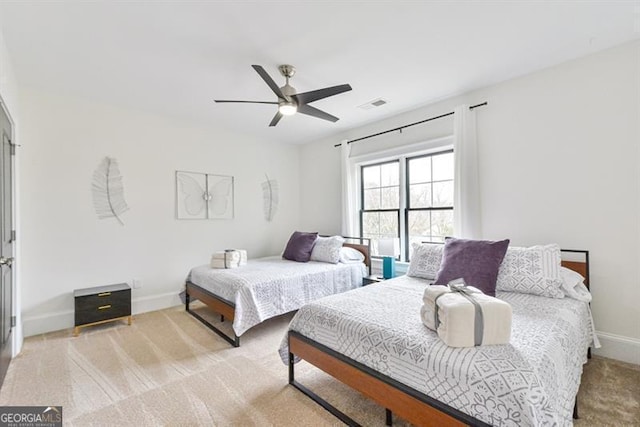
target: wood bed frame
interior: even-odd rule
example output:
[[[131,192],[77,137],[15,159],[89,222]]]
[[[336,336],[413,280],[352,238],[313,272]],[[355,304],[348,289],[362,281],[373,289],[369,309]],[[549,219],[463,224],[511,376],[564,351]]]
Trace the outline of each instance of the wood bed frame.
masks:
[[[386,414],[386,425],[392,426],[392,413],[417,426],[488,426],[490,425],[428,396],[335,351],[295,331],[288,332],[289,355],[289,384],[295,387],[349,426],[360,426],[356,421],[295,380],[294,358],[297,357],[306,361],[384,407]],[[582,250],[561,250],[566,253],[580,254],[585,261],[562,261],[562,265],[579,273],[585,278],[585,285],[589,288],[589,252]],[[577,420],[577,395],[573,417]]]
[[[231,336],[227,334],[195,312],[190,309],[190,301],[198,299],[215,312],[220,314],[220,318],[223,323],[226,320],[233,322],[235,315],[235,303],[225,299],[187,280],[185,284],[186,288],[185,303],[185,307],[186,311],[229,343],[234,347],[240,347],[240,337],[233,332]],[[371,273],[371,262],[370,239],[366,238],[343,237],[347,240],[356,241],[360,243],[343,243],[343,247],[351,247],[361,252],[365,257],[364,262],[368,269],[369,276]]]

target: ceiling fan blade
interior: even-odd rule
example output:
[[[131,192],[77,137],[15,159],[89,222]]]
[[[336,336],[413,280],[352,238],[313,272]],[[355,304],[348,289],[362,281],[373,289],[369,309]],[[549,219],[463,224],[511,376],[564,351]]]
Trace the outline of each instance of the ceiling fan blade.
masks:
[[[269,125],[271,127],[273,127],[277,125],[277,124],[283,116],[279,111],[278,111],[274,117]]]
[[[352,90],[351,86],[348,84],[341,85],[335,86],[292,95],[293,98],[297,100],[299,104],[305,104],[332,96]]]
[[[288,99],[282,92],[278,86],[264,69],[264,68],[259,65],[251,65],[254,69],[262,78],[277,96],[282,99]]]
[[[326,120],[333,122],[339,121],[339,118],[329,114],[323,111],[309,105],[303,104],[299,104],[298,107],[297,112],[307,115]]]
[[[278,102],[257,101],[249,101],[231,100],[213,100],[217,103],[245,103],[264,104],[278,104]]]

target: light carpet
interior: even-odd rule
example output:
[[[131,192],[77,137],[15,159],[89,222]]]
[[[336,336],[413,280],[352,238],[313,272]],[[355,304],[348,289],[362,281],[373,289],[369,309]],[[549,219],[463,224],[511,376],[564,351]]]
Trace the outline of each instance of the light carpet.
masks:
[[[135,316],[132,327],[119,322],[82,329],[80,337],[72,338],[70,330],[51,333],[25,339],[22,353],[11,362],[4,384],[0,390],[0,405],[26,405],[63,406],[64,425],[74,426],[107,425],[236,426],[319,426],[342,425],[339,421],[311,400],[287,384],[287,367],[280,361],[277,350],[292,314],[281,316],[254,327],[242,336],[240,348],[233,348],[179,307]],[[580,419],[575,426],[640,426],[640,367],[595,357],[586,365],[579,396]],[[296,367],[296,378],[365,426],[385,426],[384,409],[306,363]],[[208,310],[201,306],[198,311],[211,318]],[[402,420],[394,419],[394,425],[407,426]]]

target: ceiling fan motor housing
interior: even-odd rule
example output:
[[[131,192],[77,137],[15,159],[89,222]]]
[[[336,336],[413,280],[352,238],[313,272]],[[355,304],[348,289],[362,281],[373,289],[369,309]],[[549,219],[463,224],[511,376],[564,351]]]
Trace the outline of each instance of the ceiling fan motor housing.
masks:
[[[280,88],[282,93],[286,96],[290,97],[291,95],[295,95],[297,92],[295,88],[287,83],[288,84],[286,84]]]

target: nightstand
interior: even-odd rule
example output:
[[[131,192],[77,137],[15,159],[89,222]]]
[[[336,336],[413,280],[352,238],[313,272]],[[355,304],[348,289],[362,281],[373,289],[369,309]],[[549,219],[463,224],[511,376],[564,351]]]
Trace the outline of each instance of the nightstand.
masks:
[[[386,280],[381,277],[379,277],[375,275],[371,275],[363,278],[363,286],[365,286],[381,282],[381,281]]]
[[[125,283],[111,285],[98,287],[79,289],[74,291],[75,309],[75,321],[74,336],[78,336],[80,327],[89,326],[122,319],[127,319],[130,326],[132,321],[131,312],[131,288]]]

